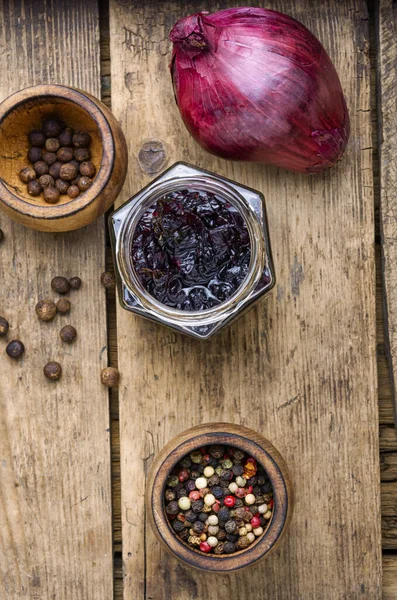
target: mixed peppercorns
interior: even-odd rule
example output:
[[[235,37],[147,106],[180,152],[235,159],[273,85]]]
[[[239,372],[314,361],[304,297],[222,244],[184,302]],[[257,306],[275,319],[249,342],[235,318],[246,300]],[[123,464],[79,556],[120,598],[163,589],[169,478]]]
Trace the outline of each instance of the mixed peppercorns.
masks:
[[[268,477],[262,466],[240,449],[222,445],[211,445],[194,451],[182,459],[169,475],[164,493],[165,512],[173,530],[180,539],[201,552],[228,555],[247,548],[263,534],[269,523],[273,512],[273,489]]]
[[[19,176],[22,182],[27,184],[27,190],[29,195],[36,197],[43,193],[44,200],[49,204],[56,204],[62,194],[66,194],[71,198],[75,198],[82,192],[88,189],[91,185],[97,169],[92,162],[89,149],[90,137],[87,132],[74,132],[56,119],[48,119],[43,122],[42,129],[31,131],[28,136],[29,142],[31,146],[27,156],[32,166],[25,167],[20,171]]]

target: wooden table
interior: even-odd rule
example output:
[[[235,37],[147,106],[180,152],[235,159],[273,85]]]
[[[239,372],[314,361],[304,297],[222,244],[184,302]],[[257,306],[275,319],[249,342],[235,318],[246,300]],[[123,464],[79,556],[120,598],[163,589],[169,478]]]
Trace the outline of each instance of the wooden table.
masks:
[[[111,261],[103,219],[77,233],[50,235],[28,231],[0,216],[5,239],[0,249],[0,311],[12,322],[12,336],[24,340],[27,352],[22,362],[12,363],[0,353],[0,571],[0,598],[46,600],[170,599],[250,597],[255,600],[374,599],[381,597],[380,504],[382,509],[383,599],[397,599],[397,442],[384,344],[379,229],[380,187],[377,135],[393,130],[392,112],[386,110],[394,86],[385,86],[376,100],[376,75],[390,78],[397,63],[395,37],[386,34],[397,24],[392,1],[380,1],[380,17],[361,0],[313,2],[274,0],[265,6],[286,11],[304,23],[321,39],[339,71],[353,120],[351,140],[343,161],[329,173],[311,178],[259,166],[223,162],[201,151],[185,132],[177,113],[167,70],[170,47],[166,36],[177,17],[206,8],[213,11],[234,3],[127,2],[122,0],[77,3],[0,0],[0,98],[28,85],[46,82],[73,84],[103,98],[120,120],[129,144],[130,170],[118,205],[174,160],[182,159],[219,172],[263,190],[267,199],[278,283],[276,292],[212,341],[203,345],[122,312],[112,292],[106,296],[98,281],[101,273]],[[221,419],[239,422],[261,431],[275,443],[291,467],[297,495],[296,509],[290,533],[273,556],[256,571],[220,578],[190,571],[162,552],[146,526],[143,498],[147,465],[168,439],[192,424]],[[56,274],[82,276],[83,288],[71,297],[73,308],[70,319],[80,332],[77,343],[66,352],[57,341],[60,322],[38,323],[33,310],[37,299],[50,293],[50,279]],[[108,395],[99,382],[99,371],[108,362],[119,367],[123,377],[119,392]],[[55,385],[43,380],[42,364],[61,355],[65,376]],[[153,140],[163,144],[163,161],[150,150]],[[383,122],[376,120],[376,108],[383,110]],[[379,491],[379,451],[382,483]]]

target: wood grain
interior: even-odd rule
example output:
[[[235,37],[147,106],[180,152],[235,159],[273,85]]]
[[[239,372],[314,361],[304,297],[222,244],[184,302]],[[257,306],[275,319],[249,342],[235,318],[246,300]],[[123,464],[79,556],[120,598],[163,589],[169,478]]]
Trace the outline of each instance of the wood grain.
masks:
[[[1,339],[0,356],[0,462],[1,468],[0,505],[0,598],[7,600],[25,599],[32,600],[109,600],[113,594],[108,393],[100,385],[99,370],[107,364],[105,294],[98,281],[104,266],[104,225],[102,220],[74,234],[44,234],[25,229],[0,214],[0,224],[5,236],[0,253],[0,313],[9,319],[12,328],[7,339],[20,338],[27,349],[22,360],[13,362],[4,354],[5,340]],[[81,3],[67,3],[56,0],[42,2],[1,0],[0,5],[0,31],[1,99],[21,88],[35,84],[55,82],[76,86],[98,96],[100,89],[97,3],[91,0]],[[72,310],[69,316],[58,316],[51,323],[38,322],[34,309],[38,298],[52,297],[50,283],[54,275],[80,276],[83,282],[81,290],[70,295]],[[41,370],[49,359],[62,361],[64,377],[57,383],[46,381]],[[77,328],[78,338],[73,346],[66,348],[59,341],[59,328],[69,322]]]
[[[210,597],[215,584],[214,577],[192,572],[164,554],[145,524],[144,500],[145,472],[152,458],[171,437],[194,424],[216,420],[230,420],[255,428],[278,446],[290,467],[298,496],[290,533],[256,578],[243,574],[217,580],[217,598],[244,597],[287,599],[380,598],[380,533],[378,433],[376,394],[374,251],[368,39],[366,3],[361,1],[312,3],[275,1],[265,6],[286,11],[301,20],[324,42],[340,74],[352,118],[352,137],[345,157],[334,170],[318,177],[307,178],[260,166],[228,163],[205,154],[188,136],[176,111],[167,66],[171,55],[167,34],[177,18],[206,7],[192,2],[135,2],[133,12],[126,1],[111,0],[112,106],[127,133],[131,167],[120,201],[124,201],[151,179],[139,168],[138,155],[145,142],[160,141],[166,149],[164,167],[181,158],[263,190],[267,199],[278,282],[276,293],[210,342],[203,345],[118,310],[118,350],[123,382],[120,389],[120,410],[124,600],[144,598],[181,600]],[[363,506],[371,504],[371,511],[362,511]]]
[[[397,555],[391,556],[392,555],[387,555],[383,557],[383,593],[382,600],[396,600],[397,596],[397,579],[396,575],[397,571]]]
[[[397,4],[391,0],[380,0],[379,7],[378,79],[379,83],[378,109],[381,116],[381,126],[379,151],[380,157],[380,176],[381,202],[380,229],[382,245],[384,291],[384,309],[386,330],[385,335],[386,349],[389,362],[394,404],[395,418],[397,418],[396,405],[397,357],[397,295],[396,291],[397,271],[397,168],[396,164],[397,146],[396,120],[397,102],[397,97],[395,85],[397,73]]]

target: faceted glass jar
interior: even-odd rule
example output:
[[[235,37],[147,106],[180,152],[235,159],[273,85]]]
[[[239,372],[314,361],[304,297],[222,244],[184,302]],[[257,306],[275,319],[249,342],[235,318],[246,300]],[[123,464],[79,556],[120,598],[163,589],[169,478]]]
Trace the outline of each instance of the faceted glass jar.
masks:
[[[207,339],[247,309],[255,301],[269,292],[275,286],[275,280],[266,215],[264,196],[259,192],[210,172],[180,162],[175,164],[110,215],[109,222],[113,254],[116,270],[120,303],[125,309],[199,339]],[[200,311],[183,311],[168,306],[158,301],[144,288],[135,271],[131,255],[132,242],[135,229],[145,211],[164,195],[182,189],[207,191],[219,196],[238,209],[244,220],[250,237],[251,255],[247,274],[239,288],[226,300],[215,307]]]

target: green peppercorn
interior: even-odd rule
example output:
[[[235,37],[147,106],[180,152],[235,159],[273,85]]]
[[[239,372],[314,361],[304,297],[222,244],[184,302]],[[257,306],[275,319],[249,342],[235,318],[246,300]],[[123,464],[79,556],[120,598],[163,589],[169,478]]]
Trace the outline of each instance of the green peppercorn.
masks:
[[[168,477],[167,481],[167,485],[172,488],[176,487],[178,485],[179,481],[178,477],[176,475],[172,475]]]
[[[24,349],[24,345],[21,341],[17,340],[13,340],[8,343],[8,344],[6,348],[6,352],[9,357],[15,359],[20,358],[24,352],[25,348]]]
[[[0,337],[2,337],[6,335],[9,329],[9,324],[7,320],[3,317],[0,317]]]
[[[43,370],[44,374],[47,379],[55,381],[55,380],[59,380],[62,374],[62,369],[61,364],[55,361],[50,361],[52,362],[47,363],[44,368]]]

